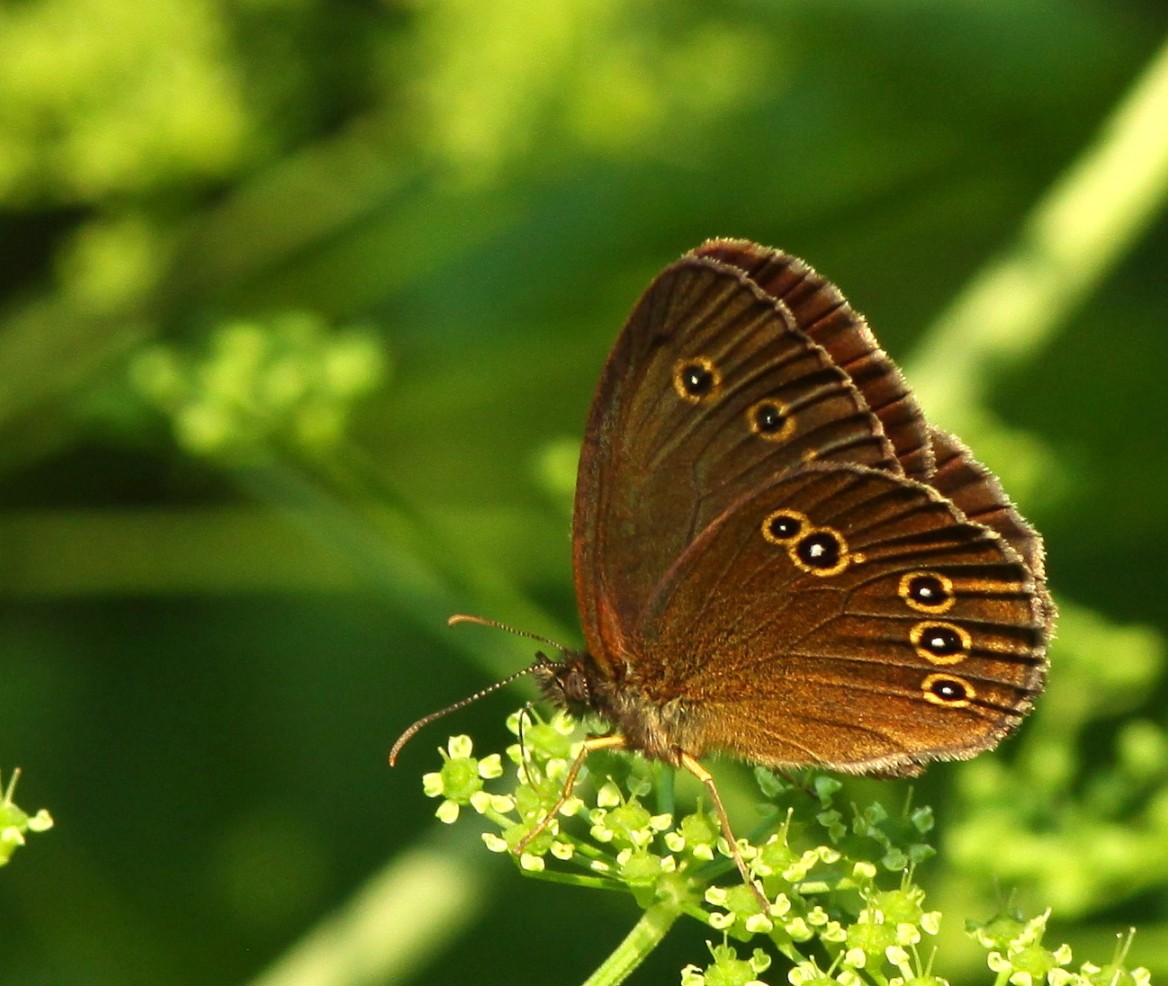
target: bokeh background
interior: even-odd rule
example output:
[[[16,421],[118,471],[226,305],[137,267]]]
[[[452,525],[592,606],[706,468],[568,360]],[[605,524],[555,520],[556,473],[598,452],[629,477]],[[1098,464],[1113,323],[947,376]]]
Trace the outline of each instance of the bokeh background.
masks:
[[[993,975],[962,944],[964,918],[988,918],[1011,890],[1030,912],[1054,906],[1053,929],[1085,958],[1108,962],[1117,931],[1139,926],[1131,956],[1168,975],[1168,747],[1164,684],[1168,251],[1162,135],[1168,103],[1135,120],[1124,110],[1164,73],[1168,9],[1161,0],[646,2],[642,0],[226,0],[24,0],[0,6],[0,769],[24,768],[16,801],[56,819],[0,872],[0,979],[32,985],[455,982],[472,970],[511,984],[583,981],[638,917],[632,899],[530,881],[480,846],[474,821],[442,827],[419,786],[448,732],[471,732],[483,751],[504,745],[503,716],[530,694],[521,685],[422,733],[392,771],[384,754],[407,723],[530,661],[530,642],[473,627],[447,630],[449,612],[473,611],[578,643],[570,568],[570,500],[580,429],[601,363],[630,306],[657,270],[710,235],[750,237],[807,257],[863,310],[938,422],[961,431],[1047,537],[1051,581],[1064,613],[1047,699],[1020,736],[992,757],[931,769],[915,796],[937,807],[940,854],[920,875],[946,913],[944,974],[973,984]],[[708,930],[683,922],[631,982],[675,982],[682,964],[703,961]],[[865,782],[855,795],[902,802],[904,786]],[[1103,160],[1096,184],[1073,185],[1080,168]]]

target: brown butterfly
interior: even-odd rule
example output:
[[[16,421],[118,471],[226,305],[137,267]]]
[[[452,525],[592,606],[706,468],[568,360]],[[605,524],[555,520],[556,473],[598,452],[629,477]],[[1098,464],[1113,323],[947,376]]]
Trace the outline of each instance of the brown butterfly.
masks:
[[[589,750],[622,747],[691,771],[707,786],[742,876],[753,886],[703,757],[721,752],[776,769],[815,766],[857,774],[913,776],[931,759],[965,759],[991,747],[1020,722],[1043,685],[1054,608],[1046,591],[1041,538],[1019,515],[996,480],[956,438],[928,425],[901,374],[839,291],[800,260],[745,241],[712,240],[665,269],[643,294],[612,349],[590,409],[580,460],[573,523],[575,585],[587,649],[530,667],[550,700],[574,713],[597,713],[613,730],[586,740],[565,784],[563,796],[527,840],[554,818]]]

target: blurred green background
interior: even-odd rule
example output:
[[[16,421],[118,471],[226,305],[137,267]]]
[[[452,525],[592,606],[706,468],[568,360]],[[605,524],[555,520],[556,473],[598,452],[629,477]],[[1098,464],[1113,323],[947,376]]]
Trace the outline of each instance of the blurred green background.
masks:
[[[1168,33],[1163,0],[640,2],[633,0],[327,0],[9,0],[0,12],[0,770],[24,769],[16,801],[57,821],[0,871],[0,979],[29,985],[459,982],[471,967],[512,984],[582,981],[638,917],[632,900],[526,880],[480,846],[473,822],[441,827],[419,785],[448,732],[471,732],[483,751],[503,745],[502,715],[529,694],[521,685],[422,733],[392,771],[384,753],[407,723],[530,661],[528,641],[443,623],[450,611],[473,611],[578,643],[570,568],[570,499],[578,437],[601,363],[636,296],[660,268],[711,235],[747,237],[805,256],[863,311],[940,424],[960,430],[1047,537],[1051,583],[1065,611],[1046,702],[1020,737],[989,759],[933,768],[916,788],[938,810],[941,857],[920,874],[946,912],[951,977],[985,983],[991,974],[961,950],[963,919],[988,917],[1011,887],[1031,911],[1055,907],[1055,927],[1081,957],[1107,962],[1116,932],[1140,926],[1131,956],[1168,975],[1168,779],[1163,654],[1168,526],[1164,509],[1168,275],[1163,168],[1140,186],[1156,148],[1135,142],[1051,237],[1035,236],[1035,208],[1059,196],[1063,175],[1115,144],[1115,119]],[[682,964],[703,961],[708,930],[684,923],[631,982],[675,982]],[[992,312],[1044,302],[1000,331],[959,300],[996,262],[1025,277],[988,284]],[[1168,112],[1128,126],[1155,146]],[[900,804],[902,787],[865,782],[855,791]]]

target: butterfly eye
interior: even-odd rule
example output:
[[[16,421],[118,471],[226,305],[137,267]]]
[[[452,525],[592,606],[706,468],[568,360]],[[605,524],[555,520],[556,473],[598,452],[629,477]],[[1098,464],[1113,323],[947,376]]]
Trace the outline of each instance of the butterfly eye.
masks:
[[[681,398],[691,403],[701,403],[717,396],[721,388],[722,377],[714,362],[706,357],[698,357],[679,361],[675,366],[673,374],[674,389]]]
[[[963,679],[953,676],[938,674],[933,674],[926,677],[922,683],[921,688],[925,699],[936,704],[954,708],[968,707],[976,696],[974,688]]]
[[[911,572],[902,577],[898,589],[898,593],[908,606],[921,612],[940,613],[947,611],[955,603],[955,598],[952,581],[946,576],[933,572]]]
[[[945,665],[958,663],[967,657],[972,647],[972,639],[967,631],[951,623],[934,622],[923,622],[915,625],[910,632],[910,639],[918,654],[931,663]]]
[[[776,399],[766,399],[753,404],[747,412],[747,420],[753,433],[768,441],[780,441],[789,437],[795,426],[795,418],[789,414],[787,407]]]

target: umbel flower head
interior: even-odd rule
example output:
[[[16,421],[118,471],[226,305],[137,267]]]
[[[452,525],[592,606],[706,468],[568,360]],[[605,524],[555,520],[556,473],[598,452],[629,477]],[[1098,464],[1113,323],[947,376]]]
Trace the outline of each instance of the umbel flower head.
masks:
[[[948,986],[934,970],[942,914],[927,907],[925,891],[913,881],[915,869],[934,854],[926,839],[934,824],[931,810],[910,805],[892,813],[878,802],[863,806],[839,804],[840,782],[831,776],[808,773],[783,778],[759,767],[754,773],[762,796],[758,825],[737,846],[767,904],[742,882],[714,811],[700,801],[690,809],[677,809],[670,768],[624,753],[592,752],[565,798],[565,782],[581,748],[578,724],[562,711],[545,718],[527,710],[508,719],[508,728],[519,739],[505,753],[476,758],[470,737],[455,736],[439,751],[443,765],[422,779],[426,795],[442,799],[436,813],[444,822],[455,822],[466,805],[488,822],[482,839],[489,851],[512,856],[522,872],[561,883],[627,892],[654,915],[657,928],[687,914],[721,935],[722,943],[710,946],[711,962],[703,968],[692,964],[681,971],[682,986],[767,986],[763,975],[798,986]],[[1070,948],[1043,946],[1047,914],[1035,918],[1001,917],[971,928],[1001,986],[1151,986],[1146,969],[1127,971],[1121,955],[1105,968],[1087,963],[1072,972]],[[754,943],[749,957],[729,942]],[[784,960],[779,980],[771,963],[776,954]]]
[[[473,742],[468,735],[450,737],[446,748],[438,750],[444,761],[441,770],[423,775],[423,789],[427,796],[444,798],[435,813],[440,820],[449,824],[457,820],[462,806],[474,803],[476,799],[482,804],[490,803],[493,797],[483,791],[483,781],[501,777],[503,772],[500,754],[492,754],[480,760],[473,757]],[[503,796],[494,796],[509,806],[501,810],[509,810],[510,802]],[[481,813],[483,808],[475,807]]]

